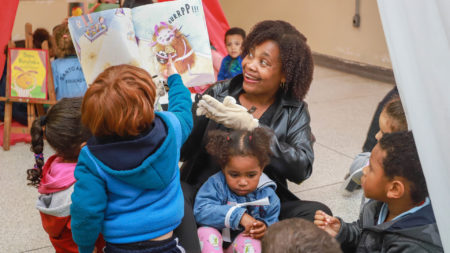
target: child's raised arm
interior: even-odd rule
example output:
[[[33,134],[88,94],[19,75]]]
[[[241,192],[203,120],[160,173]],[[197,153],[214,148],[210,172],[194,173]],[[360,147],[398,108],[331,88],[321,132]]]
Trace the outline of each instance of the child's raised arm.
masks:
[[[191,109],[192,107],[192,103],[191,94],[187,87],[184,86],[181,76],[177,73],[172,60],[171,56],[169,56],[169,60],[167,68],[168,79],[169,93],[168,91],[169,100],[168,111],[174,113],[180,122],[182,131],[182,143],[184,143],[191,131],[193,127],[193,121]]]

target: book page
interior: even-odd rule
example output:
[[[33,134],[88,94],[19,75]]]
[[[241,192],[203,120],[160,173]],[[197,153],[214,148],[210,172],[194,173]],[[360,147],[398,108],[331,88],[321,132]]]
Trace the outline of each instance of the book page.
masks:
[[[153,75],[157,75],[164,78],[164,74],[169,55],[171,55],[178,73],[182,76],[184,84],[189,87],[213,83],[215,79],[212,62],[211,51],[202,4],[201,0],[178,0],[141,6],[132,9],[132,17],[141,58],[142,66]]]
[[[112,9],[81,16],[69,18],[69,28],[71,35],[88,87],[94,81],[97,76],[107,68],[114,65],[127,64],[142,67],[139,54],[139,50],[136,41],[131,15],[130,9],[126,8],[119,8],[117,9]]]

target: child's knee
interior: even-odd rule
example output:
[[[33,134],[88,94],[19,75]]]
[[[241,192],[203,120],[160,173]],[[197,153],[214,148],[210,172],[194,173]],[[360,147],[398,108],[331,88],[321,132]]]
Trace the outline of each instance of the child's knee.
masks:
[[[230,252],[252,252],[257,253],[261,252],[261,244],[260,240],[252,238],[248,236],[244,236],[241,232],[235,239],[230,247],[230,250],[232,247],[232,251],[231,249]]]
[[[200,243],[200,244],[202,252],[222,252],[222,246],[223,242],[222,237],[220,233],[217,229],[210,227],[201,227],[197,230]]]

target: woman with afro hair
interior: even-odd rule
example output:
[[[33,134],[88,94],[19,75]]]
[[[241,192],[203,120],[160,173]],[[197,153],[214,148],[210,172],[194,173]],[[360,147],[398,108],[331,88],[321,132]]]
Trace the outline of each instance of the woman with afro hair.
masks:
[[[300,200],[288,189],[287,180],[299,184],[311,176],[314,157],[313,146],[315,139],[311,131],[309,111],[304,99],[311,85],[314,65],[310,49],[306,42],[306,37],[290,24],[280,20],[267,20],[255,25],[244,42],[242,67],[243,73],[231,79],[218,82],[209,88],[205,93],[221,102],[227,96],[233,97],[238,103],[251,111],[254,118],[259,119],[259,126],[270,128],[273,132],[271,139],[271,150],[270,163],[264,168],[264,172],[277,184],[276,192],[281,201],[280,220],[293,217],[300,217],[313,221],[316,210],[323,208],[330,214],[329,208],[318,202]],[[183,189],[185,197],[185,217],[177,234],[183,239],[186,230],[196,231],[185,227],[195,226],[195,221],[191,222],[192,205],[197,189],[212,175],[219,171],[220,167],[217,163],[206,151],[205,146],[207,142],[208,132],[215,129],[228,130],[224,126],[204,116],[194,116],[194,127],[190,136],[183,146],[181,153],[181,159],[184,163],[181,169],[181,178],[184,182]],[[192,110],[195,112],[199,97]]]

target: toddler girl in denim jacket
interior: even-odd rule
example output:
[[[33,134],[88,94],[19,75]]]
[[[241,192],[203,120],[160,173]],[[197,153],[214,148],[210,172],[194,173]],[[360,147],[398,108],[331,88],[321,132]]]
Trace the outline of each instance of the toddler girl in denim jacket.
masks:
[[[252,131],[238,131],[228,132],[217,130],[209,133],[209,141],[206,147],[207,151],[216,158],[222,170],[209,178],[200,189],[196,196],[194,208],[194,213],[197,223],[201,225],[198,231],[202,252],[223,252],[223,242],[234,242],[225,250],[236,252],[261,252],[260,240],[270,225],[278,221],[280,209],[280,201],[275,192],[276,184],[268,176],[263,173],[263,168],[269,163],[270,151],[270,136],[263,128],[257,128]]]

